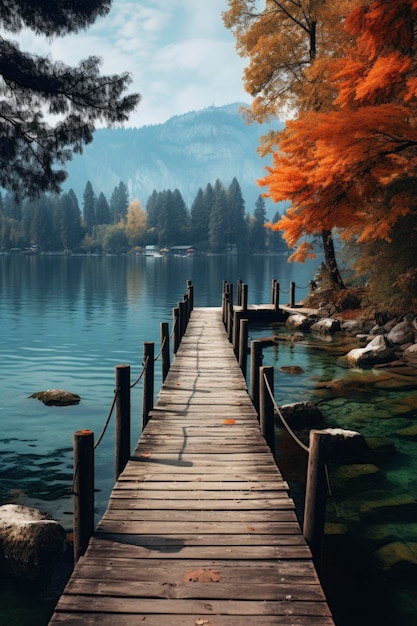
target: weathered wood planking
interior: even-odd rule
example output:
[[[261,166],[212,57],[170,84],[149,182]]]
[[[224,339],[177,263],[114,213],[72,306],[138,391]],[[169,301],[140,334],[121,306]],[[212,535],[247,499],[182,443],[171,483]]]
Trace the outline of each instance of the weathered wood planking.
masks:
[[[221,311],[216,309],[195,309],[149,421],[130,460],[115,485],[106,512],[91,539],[85,556],[80,558],[49,624],[99,624],[105,626],[129,626],[143,623],[149,626],[334,626],[333,621],[312,561],[310,552],[302,536],[288,489],[260,432],[256,413],[248,396],[246,383],[240,371],[221,321]]]

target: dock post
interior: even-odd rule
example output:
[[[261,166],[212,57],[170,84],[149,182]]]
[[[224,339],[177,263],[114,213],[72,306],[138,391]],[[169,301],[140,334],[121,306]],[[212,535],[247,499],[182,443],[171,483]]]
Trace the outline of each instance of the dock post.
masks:
[[[131,414],[130,395],[130,366],[125,364],[116,365],[116,386],[117,394],[115,408],[116,406],[115,445],[115,478],[117,479],[123,470],[130,456]]]
[[[167,322],[161,322],[160,327],[161,354],[162,362],[162,381],[164,382],[169,371],[170,367],[170,357],[169,334],[169,327]]]
[[[185,314],[186,307],[184,301],[179,301],[178,303],[179,315],[179,341],[180,343],[185,332],[186,325]]]
[[[81,430],[75,432],[73,437],[74,459],[73,496],[73,518],[74,548],[74,562],[76,563],[80,557],[84,555],[88,545],[89,540],[92,535],[94,527],[94,434],[91,430]]]
[[[279,309],[280,293],[280,286],[279,282],[275,281],[274,282],[273,305],[276,313]]]
[[[262,366],[259,370],[259,407],[260,428],[261,432],[275,459],[275,434],[274,411],[274,403],[269,392],[266,382],[267,381],[273,395],[274,387],[274,368],[271,366]]]
[[[149,413],[153,410],[154,392],[154,342],[144,342],[144,364],[146,363],[144,374],[143,387],[142,419],[142,431],[149,421]]]
[[[187,283],[188,306],[188,319],[189,319],[193,310],[194,306],[194,287],[191,280],[188,280]]]
[[[258,414],[258,420],[259,418],[259,370],[262,365],[263,354],[262,351],[262,342],[256,340],[251,342],[251,365],[250,388],[250,395],[254,406]]]
[[[242,287],[241,302],[242,312],[247,312],[248,308],[248,285],[243,283]]]
[[[239,365],[242,371],[243,375],[246,381],[247,373],[247,365],[248,343],[248,319],[240,319],[239,345],[239,355],[238,359],[239,361]]]
[[[293,308],[295,307],[295,282],[291,282],[290,285],[290,307]]]
[[[233,309],[233,305],[230,299],[227,302],[227,308],[226,306],[227,314],[227,321],[226,328],[228,336],[229,341],[232,342],[233,336],[233,317],[234,313]]]
[[[232,344],[233,342],[233,347],[236,358],[239,360],[239,349],[240,341],[239,337],[240,329],[240,319],[241,313],[235,310],[233,314],[233,324],[232,329],[233,339]]]
[[[325,518],[327,487],[326,472],[325,467],[329,457],[332,440],[332,435],[328,432],[316,429],[310,430],[309,449],[309,454],[307,472],[305,506],[304,513],[303,534],[311,550],[316,566],[319,561],[325,522]]]
[[[176,307],[172,309],[173,315],[173,354],[176,354],[177,351],[180,343],[180,331],[179,324],[180,326],[179,313],[179,309],[180,308]]]
[[[228,289],[228,282],[225,280],[223,280],[222,285],[222,315],[223,323],[226,327],[226,313],[227,309]]]
[[[271,292],[271,303],[274,304],[275,304],[275,291],[276,279],[272,279]]]
[[[242,305],[242,291],[243,283],[241,279],[238,279],[237,284],[237,305],[240,306]]]

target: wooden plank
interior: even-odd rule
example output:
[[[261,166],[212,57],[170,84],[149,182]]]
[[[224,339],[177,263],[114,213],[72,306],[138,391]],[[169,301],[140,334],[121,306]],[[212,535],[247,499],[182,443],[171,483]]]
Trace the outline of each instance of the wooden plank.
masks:
[[[334,626],[308,547],[302,536],[288,488],[260,432],[258,418],[222,323],[220,309],[196,309],[161,390],[149,421],[131,457],[113,489],[106,512],[91,539],[85,555],[79,560],[49,624],[94,624],[98,626],[132,626],[142,622],[150,626],[274,626]]]

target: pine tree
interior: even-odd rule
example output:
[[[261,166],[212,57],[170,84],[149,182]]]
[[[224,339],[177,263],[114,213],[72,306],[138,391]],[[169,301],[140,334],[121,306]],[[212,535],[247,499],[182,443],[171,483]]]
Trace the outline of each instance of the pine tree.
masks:
[[[209,228],[209,242],[211,251],[217,253],[225,252],[227,248],[229,230],[228,207],[228,202],[225,188],[223,184],[217,179],[214,189],[214,201],[211,210]]]
[[[109,204],[106,198],[102,192],[101,192],[97,200],[96,209],[96,221],[97,225],[102,224],[110,224],[112,221],[111,213]]]
[[[243,252],[247,249],[248,237],[247,225],[245,219],[245,203],[242,194],[241,188],[235,176],[227,191],[228,209],[228,243],[236,245],[239,252]]]
[[[97,223],[96,218],[96,209],[97,199],[94,193],[93,188],[90,181],[88,181],[85,188],[83,195],[83,215],[87,234],[91,236],[93,232],[94,227]]]
[[[266,244],[267,234],[265,226],[266,218],[265,200],[260,194],[255,202],[254,219],[250,236],[250,248],[256,252],[264,252],[266,248]]]
[[[100,59],[95,56],[88,57],[77,66],[70,66],[46,56],[33,55],[20,50],[19,44],[2,36],[0,40],[0,153],[2,157],[2,166],[0,170],[0,186],[24,196],[32,196],[44,190],[58,191],[67,174],[62,166],[71,158],[73,152],[82,152],[83,146],[91,142],[96,122],[101,121],[110,124],[127,120],[130,112],[136,107],[140,98],[137,94],[123,95],[131,82],[131,76],[127,73],[106,76],[99,73]],[[29,28],[34,33],[52,37],[75,33],[89,26],[100,16],[104,16],[110,11],[111,0],[87,0],[83,1],[63,0],[59,2],[9,0],[0,4],[0,25],[3,31],[16,35]]]
[[[209,234],[210,208],[211,208],[202,189],[200,188],[195,197],[191,207],[191,233],[193,244],[200,248],[206,249],[208,244]]]

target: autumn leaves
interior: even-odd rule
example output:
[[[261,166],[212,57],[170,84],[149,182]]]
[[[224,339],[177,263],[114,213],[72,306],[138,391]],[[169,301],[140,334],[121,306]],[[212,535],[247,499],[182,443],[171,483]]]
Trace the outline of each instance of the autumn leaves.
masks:
[[[260,183],[265,193],[275,201],[290,200],[292,206],[273,228],[282,230],[296,260],[303,260],[312,253],[311,238],[325,230],[337,229],[343,239],[362,243],[377,242],[381,250],[395,238],[399,223],[416,211],[415,188],[417,180],[417,139],[416,116],[417,76],[415,33],[417,24],[417,0],[348,0],[335,3],[329,0],[311,1],[266,0],[264,9],[256,14],[253,2],[229,0],[229,10],[225,15],[225,23],[235,33],[238,51],[249,59],[245,74],[245,85],[255,98],[251,111],[251,116],[259,121],[271,115],[285,115],[290,105],[293,115],[283,131],[263,139],[262,152],[273,152],[273,164]],[[259,73],[263,58],[269,70]],[[258,72],[259,82],[252,76]]]

